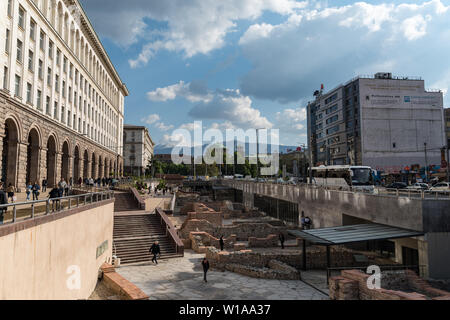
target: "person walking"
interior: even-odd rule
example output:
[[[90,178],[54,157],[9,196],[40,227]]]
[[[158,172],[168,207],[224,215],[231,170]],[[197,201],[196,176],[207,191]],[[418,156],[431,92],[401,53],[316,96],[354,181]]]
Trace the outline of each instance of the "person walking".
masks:
[[[157,256],[158,254],[160,258],[160,248],[158,240],[157,242],[156,240],[150,248],[149,251],[152,255],[153,254],[152,262],[158,264],[157,260]]]
[[[223,235],[222,235],[219,240],[220,248],[221,251],[225,250],[224,249],[224,242]]]
[[[284,245],[285,239],[284,235],[281,233],[279,234],[279,238],[281,245],[281,249],[284,249]]]
[[[46,192],[47,186],[47,180],[45,177],[42,181],[42,191],[45,192]]]
[[[202,264],[201,262],[203,268],[204,276],[204,281],[206,284],[207,280],[207,274],[209,267],[209,262],[206,257],[202,260]]]
[[[11,198],[11,200],[14,204],[15,200],[15,190],[14,185],[13,187],[11,183],[8,186],[7,190],[7,194],[8,198]]]
[[[33,201],[35,200],[39,200],[38,198],[40,194],[40,191],[39,191],[41,188],[38,182],[36,181],[32,188],[33,197]]]
[[[29,182],[26,187],[26,201],[32,200],[30,198],[31,191],[32,193],[33,185],[30,183],[32,182]]]
[[[56,199],[60,197],[60,189],[59,189],[55,187],[51,189],[48,196],[49,199],[52,200],[52,211],[55,211],[55,202],[56,204],[56,209],[57,211],[60,203],[60,200],[58,199]]]
[[[8,204],[8,197],[6,193],[4,192],[3,187],[3,182],[0,182],[0,205],[3,205]],[[7,210],[6,206],[2,208],[0,208],[0,225],[4,224],[3,223],[4,218],[4,214]]]

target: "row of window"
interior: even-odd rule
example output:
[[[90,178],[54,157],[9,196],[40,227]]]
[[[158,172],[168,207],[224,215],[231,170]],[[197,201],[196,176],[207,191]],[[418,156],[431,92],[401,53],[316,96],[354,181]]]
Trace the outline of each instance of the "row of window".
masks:
[[[77,38],[76,51],[75,48],[75,34],[74,30],[71,30],[72,36],[70,48],[82,61],[82,63],[88,64],[87,68],[89,72],[94,78],[105,92],[109,99],[114,101],[118,104],[120,103],[119,98],[118,91],[114,86],[111,80],[107,77],[107,73],[100,66],[99,59],[95,63],[90,50],[91,57],[89,59],[87,53],[88,45],[82,40],[80,44],[80,37],[77,29]],[[63,11],[61,3],[58,4],[58,11],[59,17],[56,17],[56,13],[53,11],[57,8],[49,2],[41,3],[40,8],[43,14],[48,18],[49,9],[51,12],[51,23],[56,29],[56,19],[58,19],[58,32],[69,46],[68,36],[69,37],[68,13],[67,12],[64,18],[64,25],[65,33],[63,38],[62,31],[63,26],[62,21],[63,17],[62,16]],[[24,8],[19,5],[18,12],[18,25],[20,30],[24,31],[26,22],[26,12]],[[36,23],[30,16],[30,38],[35,42],[36,34]],[[11,19],[13,16],[13,0],[8,0],[8,15]],[[45,33],[41,30],[40,39],[40,48],[44,51]],[[53,49],[54,45],[50,40],[49,47],[49,57],[53,58]],[[81,51],[86,51],[86,57],[83,62],[84,55],[80,53],[80,45],[82,46]]]

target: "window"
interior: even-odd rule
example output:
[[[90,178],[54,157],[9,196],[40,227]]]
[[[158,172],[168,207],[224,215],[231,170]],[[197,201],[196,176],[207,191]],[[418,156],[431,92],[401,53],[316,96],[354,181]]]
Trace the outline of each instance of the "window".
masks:
[[[318,125],[317,123],[316,129],[318,130],[322,129],[323,125],[323,123],[319,123]],[[132,135],[134,138],[134,131]]]
[[[49,115],[50,115],[50,98],[48,95],[46,98],[46,114]]]
[[[44,51],[45,45],[45,33],[41,31],[40,34],[40,48],[43,52]]]
[[[69,86],[68,98],[70,103],[72,102],[72,87]]]
[[[17,41],[17,60],[20,62],[22,62],[22,55],[23,49],[23,45],[22,41],[18,40]]]
[[[12,0],[8,0],[7,12],[9,17],[12,17]]]
[[[65,91],[65,86],[66,84],[64,80],[62,82],[62,95],[65,99],[66,94],[65,93],[66,89]]]
[[[58,92],[59,92],[59,75],[55,75],[55,91]]]
[[[63,105],[61,108],[61,118],[60,118],[62,123],[65,123],[65,116],[64,118],[65,112],[65,108]]]
[[[17,97],[21,97],[21,77],[17,75],[15,75],[15,96]]]
[[[48,68],[47,79],[47,85],[51,87],[52,85],[52,72],[51,68]]]
[[[53,115],[54,119],[58,119],[58,104],[55,100],[54,105],[54,111]]]
[[[35,36],[36,24],[32,19],[30,22],[30,39],[34,41],[35,41],[36,36],[35,38]]]
[[[37,90],[37,108],[38,110],[42,110],[42,92],[39,90]]]
[[[348,129],[349,128],[353,128],[353,121],[348,121],[346,125]]]
[[[72,80],[73,77],[73,65],[71,62],[69,69],[69,75]]]
[[[33,71],[34,67],[34,55],[33,51],[29,50],[28,59],[28,67],[29,71]]]
[[[336,100],[338,96],[338,95],[336,92],[334,95],[330,97],[325,100],[325,104],[327,104],[331,102]]]
[[[67,117],[67,124],[70,128],[72,126],[72,122],[71,119],[72,121],[71,112],[69,109]]]
[[[53,42],[51,41],[49,41],[48,50],[48,57],[51,59],[53,59]]]
[[[59,67],[60,65],[60,60],[61,52],[58,48],[57,50],[56,55],[56,63]]]
[[[9,53],[10,51],[10,30],[8,29],[6,29],[6,35],[5,48],[5,52]]]
[[[75,108],[77,105],[77,93],[78,92],[74,91],[74,104]]]
[[[78,85],[78,71],[76,68],[75,73],[75,84]]]
[[[340,138],[341,137],[338,136],[328,139],[328,143],[329,145],[334,144],[340,142]]]
[[[76,114],[74,114],[73,117],[73,129],[76,130]]]
[[[25,12],[23,8],[21,7],[19,7],[19,13],[18,26],[23,29],[24,29],[25,17]]]
[[[326,131],[327,135],[330,134],[332,134],[338,131],[339,131],[339,125],[337,125],[331,128]]]
[[[67,73],[67,59],[64,55],[63,62],[63,69],[64,73]]]
[[[325,123],[330,124],[338,120],[338,115],[335,115],[325,121],[327,122]]]
[[[39,60],[38,65],[38,73],[39,79],[41,79],[42,81],[43,77],[43,61],[41,60]]]
[[[396,143],[393,143],[393,148],[396,148]]]
[[[336,105],[334,105],[331,107],[327,109],[326,108],[326,113],[327,115],[332,113],[336,111],[337,111],[338,107],[337,103]]]
[[[4,67],[3,82],[3,89],[8,90],[8,68],[6,67]]]
[[[27,83],[27,95],[26,102],[31,104],[32,102],[32,85],[29,83]]]

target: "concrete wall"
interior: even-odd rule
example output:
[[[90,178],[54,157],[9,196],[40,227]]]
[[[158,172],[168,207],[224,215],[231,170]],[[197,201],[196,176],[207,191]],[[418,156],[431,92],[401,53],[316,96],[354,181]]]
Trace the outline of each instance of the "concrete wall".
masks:
[[[113,213],[113,200],[105,201],[59,213],[0,227],[0,299],[87,299],[96,287],[98,271],[103,263],[112,257]],[[77,273],[78,268],[80,277],[80,288],[70,289],[66,283],[77,284],[72,281]],[[97,258],[98,248],[107,241],[102,254]]]
[[[256,194],[276,198],[294,203],[298,203],[300,216],[302,211],[311,218],[314,228],[330,227],[343,225],[345,218],[355,218],[386,225],[425,232],[426,236],[415,239],[403,240],[396,240],[397,261],[401,263],[401,245],[419,250],[419,264],[425,266],[422,273],[432,278],[450,278],[450,270],[448,266],[450,262],[450,214],[450,199],[414,199],[405,197],[385,196],[340,191],[326,190],[322,188],[311,188],[307,186],[297,186],[270,184],[228,180],[223,180],[223,184],[243,191],[245,203],[251,203],[251,198]]]

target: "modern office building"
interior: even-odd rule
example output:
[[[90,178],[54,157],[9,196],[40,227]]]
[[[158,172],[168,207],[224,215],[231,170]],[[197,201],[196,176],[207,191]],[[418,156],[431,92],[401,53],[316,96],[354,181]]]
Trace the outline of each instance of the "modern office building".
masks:
[[[27,182],[47,179],[50,186],[62,177],[66,179],[73,177],[76,181],[81,177],[101,177],[121,174],[123,167],[121,144],[124,109],[124,99],[128,94],[128,90],[120,78],[78,0],[1,0],[0,5],[0,43],[4,49],[0,53],[0,125],[1,177],[4,182],[23,188]]]
[[[144,126],[126,125],[124,127],[123,141],[124,149],[124,168],[125,174],[137,176],[145,175],[146,168],[149,166],[152,160],[154,151],[154,143],[151,138],[148,129]]]
[[[430,165],[441,165],[441,150],[447,143],[445,136],[444,123],[443,94],[439,91],[426,91],[424,79],[392,77],[392,73],[378,73],[373,77],[358,77],[349,81],[326,93],[315,91],[315,100],[310,102],[307,107],[308,129],[308,139],[314,165],[328,164],[333,165],[365,165],[389,173],[397,173],[406,167],[417,164],[421,166]]]
[[[445,124],[446,132],[447,146],[450,147],[450,108],[446,108],[445,110],[444,108]]]

